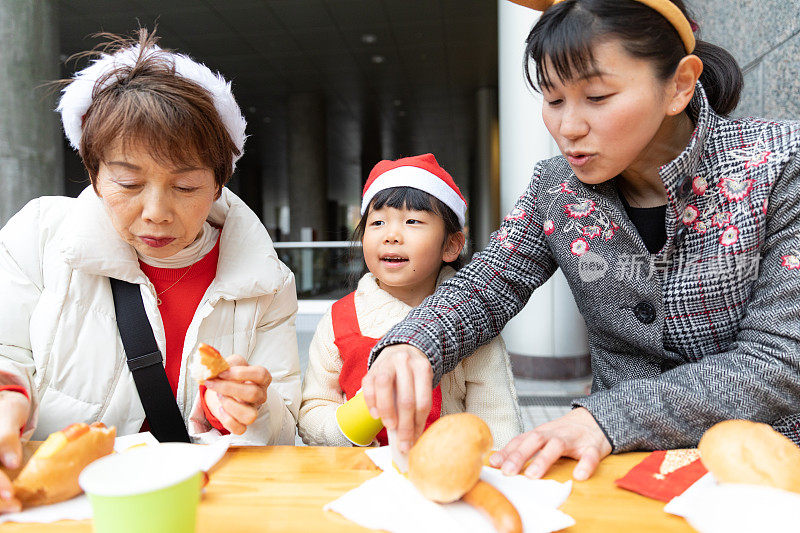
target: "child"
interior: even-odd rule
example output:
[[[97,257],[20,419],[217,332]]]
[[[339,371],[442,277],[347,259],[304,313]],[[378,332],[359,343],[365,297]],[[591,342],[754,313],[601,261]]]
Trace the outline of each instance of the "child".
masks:
[[[338,428],[335,418],[336,408],[357,393],[366,372],[370,350],[381,336],[402,319],[443,281],[453,276],[465,241],[463,230],[466,202],[452,178],[431,154],[377,163],[364,188],[361,212],[362,217],[355,236],[361,240],[368,273],[361,278],[356,291],[337,301],[321,320],[311,344],[308,370],[305,376],[298,424],[300,436],[307,445],[350,446],[349,442]],[[484,419],[491,429],[496,447],[501,447],[523,430],[507,353],[502,339],[497,337],[456,366],[433,391],[432,409],[427,424],[446,414],[469,411]],[[387,444],[385,429],[372,444]]]

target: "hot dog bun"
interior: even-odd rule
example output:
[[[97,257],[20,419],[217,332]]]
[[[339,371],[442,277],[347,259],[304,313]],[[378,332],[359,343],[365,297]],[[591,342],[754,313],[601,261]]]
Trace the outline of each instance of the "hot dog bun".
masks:
[[[200,342],[194,358],[190,366],[190,370],[193,378],[201,383],[209,379],[214,379],[221,373],[231,368],[227,362],[216,349],[209,345]]]
[[[515,507],[500,491],[490,484],[482,480],[478,480],[474,487],[463,496],[462,500],[484,513],[492,522],[496,530],[501,533],[522,533],[523,529],[521,517]]]
[[[459,499],[476,484],[480,476],[483,454],[491,448],[493,440],[490,430],[484,421],[471,413],[460,413],[442,417],[428,427],[409,452],[409,479],[424,496],[433,501],[441,503],[448,503]]]
[[[718,423],[706,431],[698,445],[703,463],[720,483],[739,483],[764,485],[795,492],[800,492],[800,448],[786,437],[777,432],[770,425],[742,420],[731,420]]]
[[[88,424],[78,423],[69,426],[63,430],[52,433],[47,439],[35,452],[13,483],[15,495],[25,507],[56,503],[72,498],[82,492],[78,484],[78,476],[86,466],[95,460],[111,453],[113,449],[116,432],[115,427],[107,428],[101,423]]]

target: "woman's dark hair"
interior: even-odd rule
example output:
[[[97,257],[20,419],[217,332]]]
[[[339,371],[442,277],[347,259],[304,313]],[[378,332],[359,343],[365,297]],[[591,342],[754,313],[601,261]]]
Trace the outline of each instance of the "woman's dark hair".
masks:
[[[565,0],[546,10],[532,29],[526,41],[525,62],[525,76],[534,90],[551,85],[553,73],[560,80],[566,81],[592,74],[596,67],[592,47],[604,39],[618,37],[622,45],[632,56],[652,61],[660,78],[665,80],[674,73],[681,59],[686,56],[686,49],[675,27],[659,12],[636,0]],[[724,49],[698,39],[693,53],[702,60],[704,67],[700,80],[706,92],[709,103],[716,113],[723,116],[730,114],[738,104],[743,82],[743,74],[735,59]],[[683,0],[671,0],[688,19],[692,21]],[[694,122],[697,118],[698,110],[693,105],[686,109]],[[530,60],[536,62],[535,83],[530,71]]]
[[[442,218],[444,222],[446,238],[463,231],[455,212],[437,198],[428,193],[412,187],[396,187],[383,190],[377,193],[361,218],[353,234],[353,241],[354,245],[362,241],[370,211],[388,207],[399,209],[407,209],[434,213]],[[463,266],[463,259],[461,254],[455,261],[444,263],[457,270]],[[354,259],[359,256],[363,256],[359,247],[353,245],[352,254]]]

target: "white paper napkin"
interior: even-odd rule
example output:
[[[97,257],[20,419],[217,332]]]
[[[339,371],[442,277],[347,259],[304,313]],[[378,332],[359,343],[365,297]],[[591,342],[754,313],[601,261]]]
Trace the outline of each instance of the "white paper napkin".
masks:
[[[63,520],[83,520],[92,518],[92,509],[87,496],[83,494],[69,500],[55,504],[35,507],[15,513],[0,514],[0,522],[47,523]],[[231,438],[226,436],[208,446],[188,445],[187,452],[195,455],[199,470],[208,471],[225,455]],[[119,453],[139,444],[152,445],[158,445],[158,441],[148,432],[140,433],[117,437],[115,441],[114,450]]]
[[[679,496],[671,500],[664,508],[666,512],[686,518],[690,525],[702,533],[748,533],[757,531],[782,532],[800,532],[800,494],[760,485],[732,484],[719,484],[710,473],[701,478]]]
[[[481,513],[465,503],[436,504],[426,498],[403,476],[392,467],[390,450],[386,447],[366,450],[367,455],[384,472],[325,506],[325,509],[334,511],[367,528],[387,530],[396,533],[415,533],[425,531],[494,532],[493,526]],[[575,524],[573,519],[557,509],[567,498],[571,491],[571,481],[564,483],[548,480],[533,480],[520,476],[506,476],[496,469],[484,467],[480,478],[492,484],[512,502],[520,514],[525,533],[547,533],[560,530]]]

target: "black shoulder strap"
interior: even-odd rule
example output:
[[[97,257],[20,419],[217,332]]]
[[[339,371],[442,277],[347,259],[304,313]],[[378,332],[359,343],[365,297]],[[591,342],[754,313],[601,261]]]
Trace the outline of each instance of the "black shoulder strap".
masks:
[[[139,286],[128,282],[110,278],[116,314],[117,324],[131,372],[152,433],[161,442],[191,442],[186,427],[174,397],[164,369],[162,355],[159,349],[145,311]]]

